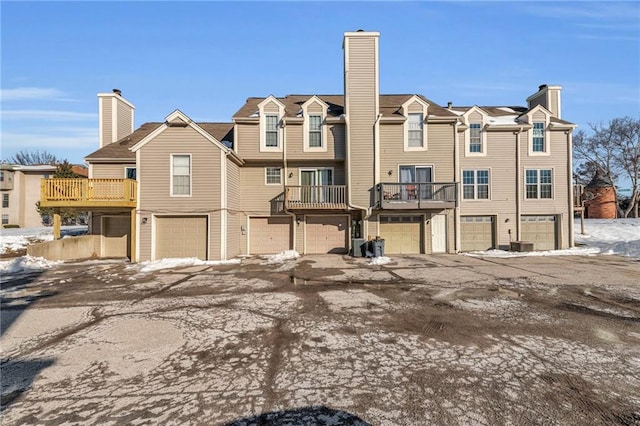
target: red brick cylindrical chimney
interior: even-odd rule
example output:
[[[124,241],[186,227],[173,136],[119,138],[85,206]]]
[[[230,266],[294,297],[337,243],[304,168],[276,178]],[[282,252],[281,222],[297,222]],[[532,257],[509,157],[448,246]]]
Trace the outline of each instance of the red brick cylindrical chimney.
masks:
[[[598,169],[590,183],[585,188],[585,195],[586,217],[596,219],[615,219],[617,216],[615,188],[610,178],[604,175],[602,171]]]

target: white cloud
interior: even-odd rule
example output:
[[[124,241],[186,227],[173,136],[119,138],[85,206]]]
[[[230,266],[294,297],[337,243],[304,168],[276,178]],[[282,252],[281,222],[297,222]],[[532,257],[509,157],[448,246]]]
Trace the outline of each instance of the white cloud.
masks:
[[[36,120],[59,121],[84,121],[86,120],[97,121],[98,117],[97,113],[87,113],[68,111],[44,110],[3,110],[1,112],[3,120]]]
[[[18,87],[20,88],[4,89],[0,89],[0,98],[4,101],[22,100],[45,99],[62,99],[66,98],[65,94],[60,90],[53,88],[25,87]]]

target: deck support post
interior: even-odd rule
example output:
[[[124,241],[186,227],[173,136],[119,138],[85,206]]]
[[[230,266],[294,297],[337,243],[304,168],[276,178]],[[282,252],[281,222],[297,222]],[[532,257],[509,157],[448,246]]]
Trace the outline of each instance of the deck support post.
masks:
[[[59,210],[55,210],[53,216],[53,236],[54,240],[59,240],[61,236],[61,217],[60,212]]]

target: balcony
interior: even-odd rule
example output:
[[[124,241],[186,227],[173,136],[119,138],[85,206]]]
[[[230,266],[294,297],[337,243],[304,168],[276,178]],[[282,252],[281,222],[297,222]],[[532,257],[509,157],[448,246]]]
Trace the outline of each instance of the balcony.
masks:
[[[457,183],[380,183],[378,186],[378,195],[379,204],[381,209],[432,209],[455,208],[457,200]]]
[[[41,179],[41,187],[40,202],[42,207],[77,208],[104,207],[136,207],[137,187],[137,181],[129,179],[96,179],[74,178]]]
[[[311,186],[306,185],[302,186],[286,186],[285,195],[285,208],[292,210],[334,210],[347,209],[346,196],[346,186],[342,185],[331,185]]]

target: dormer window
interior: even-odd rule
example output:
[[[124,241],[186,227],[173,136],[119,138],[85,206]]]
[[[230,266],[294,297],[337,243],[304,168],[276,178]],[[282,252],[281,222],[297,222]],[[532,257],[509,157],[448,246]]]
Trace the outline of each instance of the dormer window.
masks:
[[[483,153],[482,134],[482,124],[479,122],[472,122],[469,126],[469,153]]]
[[[545,141],[545,122],[534,122],[533,124],[532,147],[532,151],[538,153],[542,153],[546,152]]]
[[[260,152],[278,152],[282,151],[282,145],[283,131],[281,125],[281,121],[285,115],[284,105],[277,99],[273,96],[269,96],[265,100],[258,104],[260,121]]]
[[[308,136],[309,140],[309,148],[322,148],[322,115],[309,115],[309,132]]]
[[[265,117],[265,147],[276,148],[279,146],[278,135],[278,125],[279,119],[278,115],[272,114],[267,114]]]
[[[421,148],[424,146],[423,129],[423,113],[409,113],[407,122],[408,130],[408,147],[413,148]]]

